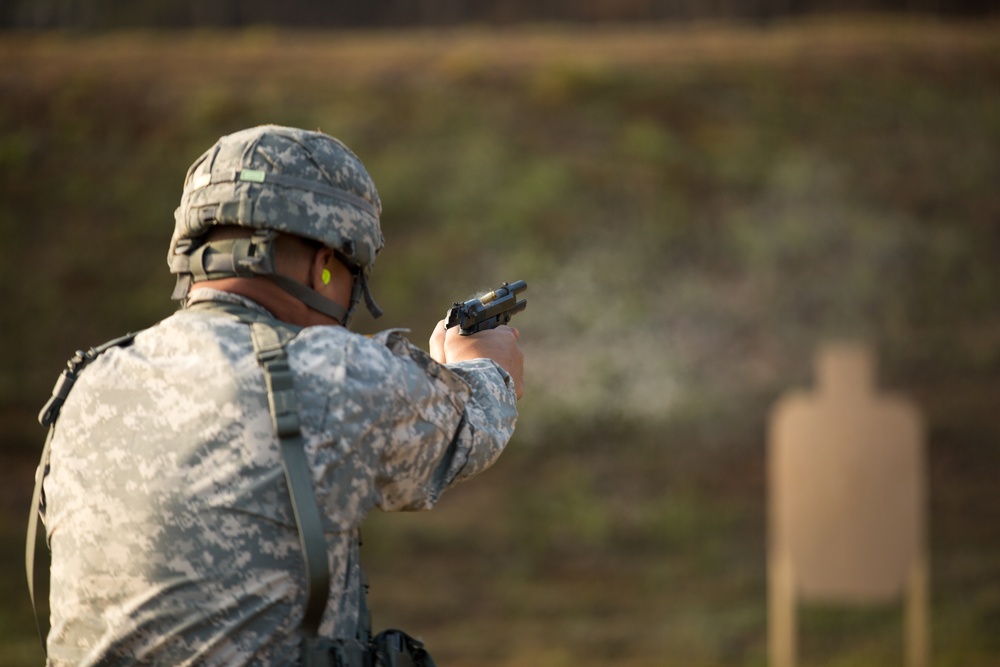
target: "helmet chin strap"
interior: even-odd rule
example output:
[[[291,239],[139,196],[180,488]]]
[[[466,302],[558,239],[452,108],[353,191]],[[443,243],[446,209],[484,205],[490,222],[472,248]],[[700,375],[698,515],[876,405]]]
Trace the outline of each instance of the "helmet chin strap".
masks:
[[[287,276],[275,272],[274,245],[277,232],[267,230],[256,233],[249,238],[215,241],[197,245],[191,243],[179,244],[177,250],[170,260],[171,271],[178,275],[178,283],[173,296],[176,300],[185,298],[192,282],[229,277],[259,277],[268,279],[290,295],[312,309],[336,320],[344,326],[349,327],[357,304],[364,298],[366,306],[373,317],[377,319],[384,313],[375,302],[370,290],[365,272],[359,268],[353,269],[354,279],[349,306],[346,308],[309,287]]]
[[[363,271],[357,269],[354,273],[354,280],[349,305],[346,309],[341,305],[323,296],[316,291],[286,276],[277,273],[267,274],[263,276],[269,279],[291,295],[305,304],[310,308],[335,319],[345,327],[349,328],[356,307],[363,297],[367,308],[374,319],[378,318],[384,313],[374,300],[365,275]]]
[[[347,308],[323,296],[318,292],[282,274],[273,273],[262,275],[286,292],[312,309],[336,320],[347,327],[353,313],[354,303]]]

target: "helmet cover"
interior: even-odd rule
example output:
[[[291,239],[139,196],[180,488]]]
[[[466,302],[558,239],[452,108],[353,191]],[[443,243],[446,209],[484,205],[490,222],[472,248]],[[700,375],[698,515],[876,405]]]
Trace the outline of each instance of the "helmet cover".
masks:
[[[230,225],[283,232],[316,241],[337,251],[349,266],[368,275],[384,242],[379,222],[381,203],[374,183],[359,158],[342,142],[324,133],[272,125],[264,125],[225,136],[195,161],[188,171],[180,204],[175,213],[175,226],[168,259],[178,252],[179,241],[199,239],[215,225]]]

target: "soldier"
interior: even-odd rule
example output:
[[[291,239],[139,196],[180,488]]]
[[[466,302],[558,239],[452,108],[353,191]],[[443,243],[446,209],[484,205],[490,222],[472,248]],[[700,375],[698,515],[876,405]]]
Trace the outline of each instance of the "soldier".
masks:
[[[465,337],[439,323],[431,337],[429,356],[392,330],[367,338],[347,329],[360,300],[378,317],[367,279],[383,243],[378,192],[361,162],[343,143],[323,133],[266,125],[225,136],[195,162],[187,175],[168,256],[182,308],[154,326],[89,355],[60,407],[44,465],[44,520],[52,555],[48,660],[51,665],[135,664],[216,665],[371,664],[368,619],[359,554],[359,527],[370,510],[418,510],[432,507],[445,489],[482,471],[496,461],[513,432],[523,382],[518,330],[506,326]],[[415,662],[432,663],[415,641],[400,633],[393,639]]]

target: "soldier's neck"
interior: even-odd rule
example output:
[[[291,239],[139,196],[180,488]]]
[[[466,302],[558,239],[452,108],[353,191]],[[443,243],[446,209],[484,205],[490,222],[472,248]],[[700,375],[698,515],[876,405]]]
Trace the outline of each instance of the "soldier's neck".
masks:
[[[249,298],[259,304],[280,320],[301,327],[324,325],[341,325],[337,320],[312,309],[290,295],[273,282],[264,278],[243,278],[235,277],[197,282],[191,289],[209,288],[228,292]]]

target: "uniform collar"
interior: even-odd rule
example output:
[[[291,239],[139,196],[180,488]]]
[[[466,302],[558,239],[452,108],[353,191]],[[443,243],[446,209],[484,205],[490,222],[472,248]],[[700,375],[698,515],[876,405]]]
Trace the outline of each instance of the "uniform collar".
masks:
[[[192,290],[188,297],[183,302],[182,308],[187,308],[196,303],[207,302],[215,302],[228,303],[238,305],[271,317],[275,315],[255,301],[244,296],[230,292],[207,287]]]

